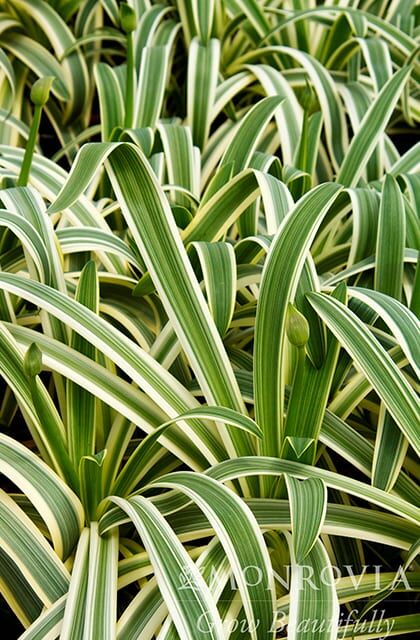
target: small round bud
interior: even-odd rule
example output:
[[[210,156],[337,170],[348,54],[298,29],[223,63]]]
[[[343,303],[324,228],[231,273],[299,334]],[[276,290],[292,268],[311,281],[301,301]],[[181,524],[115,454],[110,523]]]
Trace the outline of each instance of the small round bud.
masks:
[[[121,27],[124,33],[128,34],[134,31],[136,27],[137,23],[136,14],[134,10],[131,6],[126,3],[121,3],[120,8],[120,21]]]
[[[33,342],[28,349],[25,355],[24,360],[24,371],[27,377],[32,378],[39,374],[42,370],[42,355],[41,351],[38,346]]]
[[[306,112],[310,115],[319,110],[319,106],[317,96],[314,90],[311,85],[307,81],[306,86],[301,95],[300,103],[305,112]]]
[[[305,347],[309,339],[309,325],[304,315],[299,312],[294,305],[289,303],[287,313],[286,328],[287,336],[291,344],[299,348]]]
[[[30,98],[32,102],[35,106],[43,106],[47,103],[50,94],[50,90],[54,80],[54,76],[47,76],[37,79],[31,88]]]

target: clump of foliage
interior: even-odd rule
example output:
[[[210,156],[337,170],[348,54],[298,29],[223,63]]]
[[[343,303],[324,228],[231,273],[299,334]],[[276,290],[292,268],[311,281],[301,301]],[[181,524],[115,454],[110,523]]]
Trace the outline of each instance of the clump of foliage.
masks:
[[[0,579],[4,601],[21,625],[21,639],[168,639],[277,638],[325,640],[403,635],[420,630],[413,604],[420,580],[415,559],[419,550],[418,459],[420,440],[416,383],[419,370],[419,243],[420,145],[412,143],[420,114],[417,9],[414,2],[351,2],[336,4],[247,0],[179,0],[172,2],[97,0],[6,0],[0,2],[0,202],[0,466],[3,476],[0,500]],[[363,624],[378,607],[385,614],[369,632]]]

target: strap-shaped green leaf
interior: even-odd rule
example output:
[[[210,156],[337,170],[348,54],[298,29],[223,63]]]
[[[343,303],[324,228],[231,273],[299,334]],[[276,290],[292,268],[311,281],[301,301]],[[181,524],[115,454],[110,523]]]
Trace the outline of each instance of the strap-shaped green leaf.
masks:
[[[234,175],[247,167],[254,152],[259,139],[268,123],[281,103],[283,99],[277,96],[273,96],[262,99],[253,106],[241,121],[232,140],[226,150],[221,161],[221,166],[234,162]]]
[[[20,240],[28,257],[28,269],[32,276],[39,281],[48,283],[50,279],[50,266],[47,252],[42,239],[36,229],[24,218],[6,210],[0,208],[0,227],[5,227],[11,230]]]
[[[262,456],[255,456],[228,460],[223,462],[211,468],[207,474],[216,479],[223,481],[248,475],[266,475],[277,476],[283,473],[293,475],[299,478],[309,478],[314,477],[323,480],[327,486],[371,502],[404,517],[418,525],[420,521],[420,509],[411,503],[406,501],[391,493],[387,493],[360,481],[348,477],[344,477],[337,473],[297,462]]]
[[[281,143],[282,151],[284,162],[291,165],[293,161],[294,154],[298,145],[301,113],[301,108],[294,92],[279,70],[266,64],[245,65],[258,80],[261,85],[268,96],[278,95],[284,98],[284,100],[275,114],[275,118],[277,123],[278,133]]]
[[[211,596],[209,588],[195,565],[158,509],[142,496],[135,496],[129,500],[113,497],[112,499],[128,516],[135,526],[150,557],[161,593],[170,607],[172,618],[180,638],[187,640],[193,637],[199,640],[206,638],[213,640],[223,640],[223,631],[221,621],[215,603]]]
[[[62,562],[30,519],[4,491],[0,491],[0,535],[2,548],[20,569],[34,591],[46,606],[50,606],[57,599],[67,592],[69,581],[69,574]]]
[[[57,238],[64,255],[71,253],[76,253],[86,251],[94,251],[98,253],[100,258],[100,252],[113,253],[140,269],[140,265],[138,259],[130,249],[128,245],[117,236],[107,231],[93,227],[69,227],[57,230]]]
[[[259,437],[261,436],[261,431],[252,419],[228,408],[216,407],[199,407],[162,424],[147,436],[138,446],[133,452],[125,464],[121,472],[116,479],[111,492],[117,495],[125,496],[131,492],[136,486],[139,473],[143,467],[147,464],[156,448],[156,444],[159,438],[167,432],[169,427],[179,421],[184,421],[195,418],[214,420],[220,423],[228,424],[247,431],[253,435]]]
[[[99,535],[97,523],[92,522],[90,526],[89,557],[85,612],[84,637],[91,637],[97,634],[105,640],[112,640],[115,636],[115,632],[117,612],[117,591],[116,586],[117,580],[118,544],[118,530],[113,530],[102,536]]]
[[[301,11],[297,11],[292,15],[283,20],[268,36],[275,32],[279,32],[295,22],[308,19],[312,17],[316,19],[320,18],[334,19],[337,14],[341,14],[354,16],[356,20],[363,16],[368,24],[369,28],[378,33],[391,44],[395,47],[406,57],[410,56],[416,49],[416,44],[413,38],[393,24],[374,14],[357,8],[336,6],[332,7],[326,7],[320,6],[313,9],[305,9]]]
[[[220,42],[212,37],[206,45],[195,37],[190,44],[188,63],[188,76],[187,97],[188,123],[191,128],[193,141],[202,150],[207,142],[210,129],[213,106],[215,100],[220,58]]]
[[[401,299],[404,264],[403,257],[405,245],[406,234],[405,211],[403,197],[397,182],[392,176],[387,175],[384,180],[379,211],[377,244],[376,249],[376,262],[374,286],[376,290],[400,300]]]
[[[384,349],[355,314],[338,301],[322,294],[308,294],[309,300],[370,382],[384,403],[394,419],[415,450],[420,453],[420,435],[417,428],[419,413],[419,403],[414,391]]]
[[[417,539],[418,527],[413,523],[404,518],[370,508],[366,509],[340,504],[330,504],[327,507],[325,518],[321,531],[323,535],[331,535],[342,536],[344,545],[353,537],[362,540],[380,541],[386,544],[402,549],[410,549]],[[166,507],[168,512],[168,518],[177,535],[191,540],[196,536],[198,541],[204,535],[213,535],[213,530],[204,514],[194,505],[190,505],[172,513],[173,507],[173,496],[157,502],[159,509],[166,513]],[[245,501],[262,528],[283,531],[290,530],[292,524],[289,503],[285,500],[252,498]],[[101,526],[105,526],[108,519],[110,523],[111,512],[108,512],[101,521]],[[127,572],[130,568],[131,562],[127,562]]]
[[[255,333],[254,372],[254,383],[256,419],[263,431],[261,450],[262,455],[279,455],[283,435],[283,412],[284,378],[283,355],[287,306],[295,294],[306,255],[316,231],[327,211],[338,195],[340,188],[330,183],[314,188],[298,202],[280,226],[272,245],[264,267],[257,310]]]
[[[292,476],[285,475],[290,507],[292,530],[292,542],[295,560],[299,564],[303,564],[316,542],[324,523],[327,506],[327,493],[325,485],[322,480],[315,478],[310,478],[306,480],[299,480]]]
[[[397,480],[405,459],[408,448],[408,442],[397,423],[387,411],[383,405],[381,405],[378,420],[378,424],[372,468],[372,484],[386,491],[390,491]]]
[[[197,253],[203,275],[208,304],[211,313],[219,333],[223,337],[228,329],[233,315],[235,305],[236,293],[236,262],[234,249],[231,244],[219,242],[215,243],[195,242],[190,245]]]
[[[411,310],[393,297],[371,289],[358,287],[349,287],[349,294],[371,307],[389,327],[405,355],[418,376],[420,376],[420,346],[417,339],[420,328],[420,322]]]
[[[44,607],[42,602],[11,557],[4,550],[0,550],[0,583],[3,597],[16,617],[25,628],[29,627],[40,615]]]
[[[146,390],[151,398],[156,400],[161,407],[166,410],[168,415],[176,416],[198,405],[198,403],[182,384],[124,334],[80,304],[52,289],[12,274],[1,273],[0,278],[1,284],[8,290],[10,286],[21,296],[33,300],[35,304],[39,304],[64,321],[72,328],[83,336],[120,366],[142,388]]]
[[[357,133],[352,140],[348,151],[340,167],[337,177],[337,182],[347,187],[356,186],[359,179],[379,139],[386,127],[411,71],[411,66],[406,66],[395,73],[384,86],[367,112]]]
[[[90,533],[90,529],[84,528],[78,542],[71,577],[70,583],[64,607],[63,617],[60,637],[64,640],[69,640],[75,637],[82,637],[85,620],[85,609],[88,578],[89,549]]]
[[[275,53],[282,54],[295,60],[303,67],[310,78],[318,97],[323,115],[329,150],[335,167],[339,167],[344,157],[347,143],[347,131],[345,126],[344,115],[340,105],[338,93],[330,74],[314,57],[303,51],[285,46],[266,46],[250,52],[235,61],[235,65],[258,61],[264,55]]]
[[[169,47],[165,45],[148,47],[143,50],[140,67],[135,98],[134,113],[134,127],[155,127],[161,111],[163,101],[169,62]],[[153,90],[154,100],[148,100],[147,97]]]
[[[22,640],[42,640],[50,634],[54,637],[58,637],[60,633],[67,595],[65,595],[60,598],[50,607],[43,612],[26,630],[20,637]]]
[[[272,637],[273,609],[273,582],[270,559],[262,534],[254,518],[243,502],[230,490],[210,478],[198,473],[178,472],[160,478],[152,485],[178,489],[197,504],[209,520],[227,555],[241,595],[243,605],[249,625],[251,636],[254,640]],[[240,538],[237,532],[241,532]]]
[[[77,539],[84,520],[84,516],[81,504],[77,497],[61,479],[53,473],[49,467],[32,452],[15,440],[3,434],[0,434],[0,461],[1,472],[15,484],[22,489],[44,519],[51,534],[55,550],[58,556],[64,558],[68,557]]]
[[[75,40],[73,33],[64,21],[50,5],[42,0],[34,0],[29,4],[21,0],[17,0],[17,4],[33,19],[49,40],[57,58],[61,58],[67,48],[71,46]],[[64,78],[70,94],[70,99],[66,105],[65,116],[66,120],[76,119],[85,109],[89,92],[87,67],[84,59],[79,52],[75,52],[62,60],[60,73],[56,78],[55,83]],[[35,40],[31,38],[31,43],[36,44]]]
[[[78,162],[74,165],[69,182],[54,204],[54,211],[74,202],[101,162],[109,156],[109,174],[126,219],[139,247],[179,339],[187,354],[209,402],[226,406],[244,412],[244,405],[226,353],[211,316],[206,310],[206,304],[180,238],[168,204],[149,165],[140,150],[126,144],[114,145],[86,145],[80,153]],[[231,436],[235,449],[244,452],[249,446],[244,435],[232,432]],[[85,158],[90,158],[91,173],[86,174]]]
[[[22,34],[17,33],[1,35],[0,42],[1,46],[9,51],[18,58],[33,71],[38,77],[53,76],[55,80],[52,86],[51,91],[61,100],[70,100],[70,94],[68,86],[65,80],[63,80],[62,68],[58,62],[48,50],[36,41]]]
[[[199,189],[199,156],[195,153],[197,149],[193,147],[191,132],[190,128],[172,124],[160,124],[157,128],[159,132],[162,143],[166,161],[169,184],[185,188],[197,196]],[[182,206],[190,207],[190,203],[189,199],[178,192],[174,192],[174,198],[176,203]]]
[[[114,128],[122,126],[124,115],[124,106],[121,86],[113,69],[105,63],[101,62],[94,67],[94,76],[98,91],[99,105],[101,117],[101,135],[103,141],[108,141]]]
[[[374,284],[375,290],[401,301],[404,269],[404,250],[406,242],[406,226],[404,200],[398,184],[391,175],[386,175],[383,185],[379,213]],[[372,472],[372,483],[385,490],[389,490],[393,487],[405,458],[408,443],[392,416],[381,406],[379,417]],[[415,337],[412,346],[417,344]]]
[[[137,595],[126,608],[124,612],[118,621],[117,628],[117,640],[137,640],[145,631],[145,633],[161,624],[167,614],[167,607],[155,579],[150,579]]]
[[[86,455],[81,458],[79,464],[80,489],[81,499],[84,505],[87,520],[95,520],[97,516],[97,510],[103,496],[103,463],[108,451],[104,450],[94,455]]]
[[[46,336],[27,328],[8,325],[11,332],[25,348],[34,343],[39,345],[43,354],[43,359],[47,366],[77,383],[124,416],[147,433],[151,432],[167,419],[167,414],[149,397],[121,378],[113,374],[104,367]],[[219,441],[213,437],[211,431],[193,418],[189,423],[191,427],[177,429],[162,438],[166,446],[191,467],[201,469],[206,468],[212,461],[221,460],[225,455],[224,450]],[[110,433],[107,443],[108,454],[105,459],[104,466],[113,477],[117,470],[112,463],[116,461],[111,451],[116,447],[115,455],[119,457],[125,452],[118,451],[118,443],[114,443],[114,434]],[[19,378],[14,385],[17,389],[22,382]],[[18,367],[14,366],[10,371],[19,371]],[[26,404],[24,410],[29,411]]]
[[[288,639],[293,640],[335,640],[337,636],[339,617],[339,607],[335,584],[334,575],[330,560],[323,544],[318,539],[305,559],[305,564],[301,565],[292,555],[292,567],[290,597],[290,608],[288,624]]]
[[[67,427],[70,456],[76,468],[78,468],[81,457],[93,454],[95,450],[96,424],[96,399],[86,390],[68,380],[66,388],[67,410]],[[91,261],[86,264],[81,273],[76,293],[76,300],[97,314],[99,310],[99,285],[95,263]],[[71,339],[72,348],[82,353],[92,360],[96,358],[96,348],[78,334],[73,332]]]

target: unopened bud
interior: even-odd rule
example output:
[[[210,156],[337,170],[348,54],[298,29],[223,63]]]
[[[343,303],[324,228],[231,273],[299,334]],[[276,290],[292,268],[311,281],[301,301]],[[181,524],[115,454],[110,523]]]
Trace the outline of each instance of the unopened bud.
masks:
[[[319,106],[317,96],[314,90],[310,84],[306,82],[306,86],[302,93],[301,97],[300,102],[305,112],[310,115],[319,110]]]
[[[28,349],[25,355],[24,360],[24,371],[27,377],[32,378],[39,374],[42,370],[42,355],[41,351],[38,346],[33,342]]]
[[[309,325],[304,315],[299,312],[294,305],[289,303],[287,313],[286,328],[287,336],[291,344],[297,347],[301,348],[305,346],[309,339]]]
[[[136,28],[137,23],[136,14],[134,10],[131,6],[126,3],[121,3],[120,8],[120,22],[122,30],[127,34],[133,32]]]
[[[30,98],[33,104],[37,106],[43,106],[47,103],[50,94],[50,90],[54,80],[54,76],[46,76],[36,80],[31,89]]]

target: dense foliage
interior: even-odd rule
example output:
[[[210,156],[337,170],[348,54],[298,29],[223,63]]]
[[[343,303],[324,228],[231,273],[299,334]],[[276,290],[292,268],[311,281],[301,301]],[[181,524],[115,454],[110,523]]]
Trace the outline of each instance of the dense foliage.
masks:
[[[420,145],[414,135],[420,118],[419,11],[414,0],[349,0],[325,5],[305,0],[181,0],[171,3],[142,0],[1,0],[0,5],[0,472],[0,579],[5,619],[13,624],[5,638],[87,640],[314,639],[397,637],[420,631],[415,592],[420,589],[418,459],[420,447],[419,408],[416,387],[420,365],[419,340]]]

